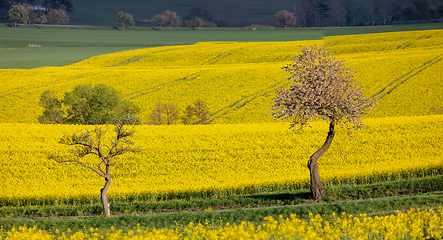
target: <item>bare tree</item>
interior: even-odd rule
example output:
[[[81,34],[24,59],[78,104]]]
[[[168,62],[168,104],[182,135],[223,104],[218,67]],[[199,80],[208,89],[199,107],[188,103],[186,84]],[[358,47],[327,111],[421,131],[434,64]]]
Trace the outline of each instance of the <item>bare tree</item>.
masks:
[[[163,107],[165,116],[166,123],[167,125],[171,125],[175,123],[179,118],[179,112],[176,106],[172,104],[166,103],[162,105],[164,106]]]
[[[329,16],[331,20],[332,24],[332,25],[336,25],[340,27],[344,25],[344,20],[345,11],[341,4],[340,5],[340,0],[332,0],[330,3],[330,7]]]
[[[69,22],[69,17],[64,10],[60,9],[51,9],[48,14],[47,17],[47,22],[60,25],[61,24],[68,24]]]
[[[130,139],[136,130],[127,130],[125,126],[128,125],[134,125],[140,121],[140,119],[134,115],[129,115],[129,114],[119,119],[116,119],[114,123],[115,129],[114,127],[115,136],[111,138],[109,144],[105,144],[106,140],[105,137],[109,130],[108,125],[105,130],[96,126],[94,130],[70,134],[67,134],[60,138],[58,142],[65,145],[74,146],[74,148],[70,150],[68,155],[61,155],[51,154],[47,157],[61,163],[75,163],[94,171],[96,174],[105,179],[105,184],[101,191],[101,198],[103,206],[103,213],[105,217],[110,217],[110,211],[108,207],[107,192],[111,184],[111,180],[110,167],[119,166],[116,157],[129,152],[138,152],[142,149],[133,147],[133,143]],[[91,155],[95,156],[98,158],[95,162],[87,157]],[[104,169],[101,168],[104,164]]]
[[[361,116],[366,114],[373,101],[369,100],[364,97],[360,86],[353,81],[353,77],[349,68],[345,67],[344,59],[340,61],[330,56],[324,48],[315,46],[313,47],[303,47],[300,51],[299,55],[294,58],[291,63],[283,68],[289,73],[288,78],[293,84],[276,92],[275,105],[272,106],[272,115],[278,119],[285,119],[291,121],[291,127],[300,126],[300,130],[312,120],[319,118],[329,122],[329,131],[323,146],[314,153],[308,160],[308,167],[310,171],[311,186],[310,186],[312,198],[319,199],[325,193],[322,185],[318,168],[318,160],[327,150],[330,146],[335,135],[335,131],[334,127],[339,123],[344,123],[349,127],[359,128],[363,126]]]
[[[198,120],[195,124],[208,124],[209,122],[208,114],[209,114],[208,108],[205,101],[199,99],[194,102],[194,113]]]
[[[165,124],[170,125],[175,123],[179,118],[179,112],[176,106],[172,104],[166,103],[158,102],[149,116],[149,120],[148,124],[155,125],[160,125]]]
[[[438,5],[437,12],[438,13],[440,18],[440,22],[443,22],[443,4],[439,6]]]
[[[315,10],[310,1],[308,0],[297,0],[295,16],[296,16],[298,26],[306,27],[310,27],[315,26],[316,22]]]
[[[43,24],[47,23],[47,19],[46,16],[43,11],[39,10],[31,10],[30,12],[29,10],[28,21],[30,23],[34,23]]]
[[[185,125],[196,124],[207,124],[209,123],[209,119],[208,114],[209,116],[209,111],[205,101],[200,99],[198,99],[192,104],[194,105],[188,105],[186,108],[182,117],[182,120]]]
[[[294,13],[286,11],[287,10],[280,10],[282,11],[278,11],[275,15],[276,19],[276,23],[279,24],[279,23],[285,26],[285,28],[287,28],[289,24],[290,25],[294,26],[296,21],[296,16],[295,18]]]

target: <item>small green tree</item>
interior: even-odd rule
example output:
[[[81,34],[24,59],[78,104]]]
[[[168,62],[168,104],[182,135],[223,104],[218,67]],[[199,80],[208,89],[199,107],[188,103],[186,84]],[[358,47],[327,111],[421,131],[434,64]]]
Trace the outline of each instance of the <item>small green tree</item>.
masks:
[[[129,13],[125,13],[122,11],[120,11],[117,16],[116,21],[118,24],[122,25],[123,31],[125,30],[125,26],[129,24],[134,25],[135,25],[135,23],[133,19],[133,15]]]
[[[188,105],[186,108],[182,117],[182,121],[185,125],[196,124],[207,124],[209,123],[209,119],[208,115],[209,113],[208,108],[205,102],[205,101],[198,99],[192,105]]]
[[[16,28],[17,22],[26,23],[27,23],[28,17],[28,12],[24,6],[22,5],[12,5],[8,12],[8,18],[9,20],[14,22],[14,28]]]
[[[52,91],[45,91],[41,96],[40,100],[39,105],[45,108],[43,115],[38,118],[39,122],[45,124],[56,124],[63,123],[64,119],[64,112],[62,106],[62,101],[61,101],[56,97],[56,93]]]
[[[315,46],[313,47],[303,47],[300,52],[285,69],[289,74],[288,78],[293,83],[287,87],[276,92],[275,104],[272,108],[272,114],[278,119],[291,120],[291,127],[300,126],[300,129],[305,126],[312,120],[319,118],[329,123],[329,131],[323,145],[308,159],[308,167],[310,171],[311,187],[311,197],[318,200],[325,193],[321,181],[318,166],[318,160],[329,148],[335,135],[335,126],[340,123],[359,128],[363,126],[361,117],[367,114],[368,109],[373,103],[373,101],[365,98],[359,85],[355,82],[349,68],[346,67],[344,60],[340,61],[330,56],[325,49]]]
[[[51,154],[47,157],[60,163],[75,163],[91,170],[101,177],[105,179],[105,185],[100,191],[103,208],[103,213],[105,217],[110,217],[110,210],[108,206],[107,192],[110,187],[112,179],[110,168],[115,167],[122,163],[118,161],[118,156],[131,152],[140,152],[142,149],[133,147],[133,142],[129,139],[132,138],[135,131],[134,129],[130,130],[126,129],[126,125],[134,125],[140,121],[139,117],[129,114],[114,120],[114,129],[115,135],[108,142],[106,138],[110,128],[107,125],[106,130],[96,126],[92,131],[87,130],[79,133],[67,134],[60,138],[58,142],[61,144],[75,147],[66,155]],[[93,156],[94,158],[88,157]]]
[[[68,24],[69,22],[69,17],[64,10],[60,9],[52,9],[48,12],[47,17],[47,22],[50,23],[59,25],[62,24]]]
[[[163,25],[169,22],[167,21],[169,20],[167,16],[162,14],[156,14],[152,19],[153,23],[154,21],[155,23],[160,25],[161,30],[163,30]]]
[[[42,123],[57,123],[80,124],[88,124],[92,125],[99,124],[106,124],[112,122],[114,118],[118,118],[130,113],[136,113],[140,110],[136,105],[128,101],[124,101],[116,90],[109,86],[102,84],[96,85],[79,85],[71,92],[65,93],[63,100],[58,100],[56,97],[54,92],[48,91],[43,93],[40,100],[40,105],[45,108],[43,115],[38,119]],[[63,116],[61,121],[59,116]]]

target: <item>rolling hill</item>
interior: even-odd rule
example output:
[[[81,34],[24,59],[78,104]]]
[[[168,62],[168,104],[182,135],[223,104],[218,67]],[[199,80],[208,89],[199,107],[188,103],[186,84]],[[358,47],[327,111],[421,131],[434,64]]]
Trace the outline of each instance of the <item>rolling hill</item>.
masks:
[[[422,31],[355,35],[326,37],[322,40],[283,42],[207,42],[181,46],[171,46],[133,50],[97,56],[74,64],[62,67],[45,67],[26,70],[22,69],[5,69],[0,72],[0,78],[15,80],[4,82],[0,95],[1,110],[0,122],[17,123],[15,122],[35,123],[42,110],[38,103],[41,93],[47,90],[57,91],[61,96],[76,85],[90,83],[96,84],[101,83],[111,85],[120,91],[122,95],[138,104],[142,109],[142,115],[145,120],[154,106],[158,101],[171,103],[182,109],[197,99],[202,99],[207,102],[210,110],[212,123],[250,123],[269,122],[273,119],[268,117],[275,90],[287,84],[284,71],[280,69],[287,64],[290,57],[295,55],[301,45],[323,45],[338,58],[342,58],[354,69],[355,79],[362,84],[368,97],[376,97],[380,99],[371,116],[376,117],[425,115],[441,113],[443,99],[441,95],[443,64],[441,53],[443,30]]]

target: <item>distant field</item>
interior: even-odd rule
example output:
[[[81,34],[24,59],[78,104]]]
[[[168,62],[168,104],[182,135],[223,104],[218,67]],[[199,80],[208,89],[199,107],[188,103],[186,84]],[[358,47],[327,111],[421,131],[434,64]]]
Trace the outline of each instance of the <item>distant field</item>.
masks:
[[[26,69],[47,66],[64,66],[98,55],[133,49],[173,45],[194,44],[198,42],[217,41],[233,41],[240,42],[319,40],[326,36],[403,31],[434,29],[443,29],[443,23],[428,23],[426,24],[418,24],[366,27],[326,28],[298,29],[270,29],[253,31],[249,29],[229,29],[195,30],[189,29],[157,31],[150,28],[130,28],[124,32],[111,27],[86,27],[80,28],[72,27],[68,29],[52,27],[38,27],[32,26],[28,27],[20,26],[16,29],[0,24],[0,69]],[[29,48],[29,44],[39,45],[41,47]]]
[[[285,73],[281,68],[288,63],[288,59],[296,54],[301,45],[325,45],[336,57],[345,59],[350,67],[354,68],[356,80],[364,86],[366,95],[381,98],[371,115],[377,117],[429,115],[442,112],[443,100],[441,93],[442,85],[443,63],[442,58],[443,30],[422,31],[338,36],[327,37],[323,40],[280,42],[209,42],[180,46],[169,46],[134,50],[98,56],[65,67],[48,67],[33,69],[5,69],[0,72],[3,87],[0,91],[0,122],[17,123],[37,123],[37,118],[43,112],[38,103],[40,96],[46,90],[56,91],[61,95],[73,89],[75,85],[89,83],[113,85],[126,98],[131,99],[142,108],[141,115],[146,122],[151,110],[158,101],[175,104],[179,109],[183,109],[198,98],[206,100],[210,110],[212,123],[253,123],[273,121],[269,116],[274,91],[288,83],[285,79]]]

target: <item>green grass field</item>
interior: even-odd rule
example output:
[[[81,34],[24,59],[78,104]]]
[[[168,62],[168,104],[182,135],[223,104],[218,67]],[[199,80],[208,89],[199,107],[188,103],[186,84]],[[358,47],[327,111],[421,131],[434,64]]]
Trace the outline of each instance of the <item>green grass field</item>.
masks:
[[[443,23],[427,23],[425,24],[393,25],[389,26],[365,27],[330,28],[296,29],[270,29],[253,31],[249,29],[222,29],[200,30],[187,29],[158,31],[151,28],[133,28],[122,32],[112,27],[90,28],[83,28],[73,27],[68,29],[55,27],[20,27],[14,29],[5,25],[0,25],[0,69],[26,69],[47,66],[64,66],[98,55],[134,49],[170,45],[180,45],[193,44],[198,42],[221,41],[254,42],[312,40],[317,40],[327,36],[371,33],[436,29],[443,29]],[[41,47],[28,47],[30,43]]]

